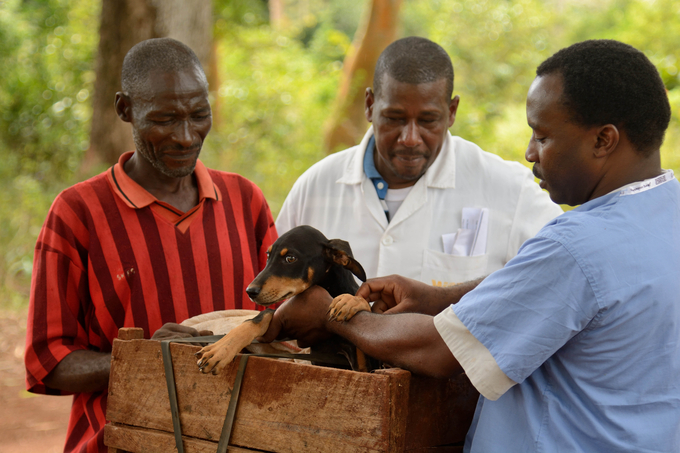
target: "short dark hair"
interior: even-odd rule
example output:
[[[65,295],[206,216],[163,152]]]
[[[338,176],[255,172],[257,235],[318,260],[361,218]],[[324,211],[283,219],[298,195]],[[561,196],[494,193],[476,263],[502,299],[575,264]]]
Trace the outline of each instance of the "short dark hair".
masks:
[[[541,76],[558,73],[562,75],[564,105],[571,110],[573,122],[583,126],[593,126],[611,124],[623,130],[636,150],[646,156],[650,155],[661,146],[671,115],[671,109],[663,82],[656,68],[643,53],[631,46],[614,40],[590,40],[575,44],[559,51],[539,65],[536,72],[537,76]]]
[[[151,70],[163,72],[175,72],[187,69],[198,69],[205,79],[205,73],[198,58],[191,48],[181,42],[171,38],[153,38],[141,42],[132,47],[126,55],[123,62],[121,80],[122,90],[129,95],[133,95],[145,86],[148,75]]]
[[[453,92],[454,72],[450,57],[441,46],[425,38],[413,36],[400,39],[392,43],[381,53],[376,64],[373,85],[374,95],[379,97],[383,75],[387,74],[399,82],[414,84],[433,82],[443,78],[447,80],[446,92],[447,100],[450,100]]]

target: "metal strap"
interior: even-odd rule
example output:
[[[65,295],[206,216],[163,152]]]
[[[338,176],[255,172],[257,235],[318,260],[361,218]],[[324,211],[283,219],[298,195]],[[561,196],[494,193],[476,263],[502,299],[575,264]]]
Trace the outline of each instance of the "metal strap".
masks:
[[[226,416],[217,449],[217,453],[226,453],[232,430],[242,382],[249,356],[298,359],[329,365],[347,365],[347,360],[339,355],[316,353],[305,354],[280,352],[282,353],[243,353],[240,360]],[[205,344],[214,343],[225,335],[214,335],[212,336],[196,337],[177,339],[161,340],[161,347],[172,418],[177,453],[184,453],[174,373],[172,365],[172,357],[170,353],[170,343],[194,343]]]
[[[235,379],[226,416],[224,422],[223,427],[217,449],[217,453],[226,453],[230,438],[237,407],[243,377],[249,356],[247,355],[242,355],[239,364],[238,370]]]
[[[175,441],[178,453],[184,453],[179,414],[174,373],[172,365],[172,359],[169,347],[174,340],[163,340],[161,343],[162,354],[170,404]]]

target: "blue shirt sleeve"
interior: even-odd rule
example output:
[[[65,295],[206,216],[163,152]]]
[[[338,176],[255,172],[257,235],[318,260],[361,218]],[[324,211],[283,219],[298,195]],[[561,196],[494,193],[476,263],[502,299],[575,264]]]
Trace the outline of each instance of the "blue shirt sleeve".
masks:
[[[535,237],[525,243],[517,256],[507,263],[504,268],[491,274],[481,284],[452,307],[458,317],[468,329],[490,352],[503,372],[515,382],[521,383],[569,340],[584,330],[597,314],[599,307],[588,278],[573,256],[560,242],[544,237]]]

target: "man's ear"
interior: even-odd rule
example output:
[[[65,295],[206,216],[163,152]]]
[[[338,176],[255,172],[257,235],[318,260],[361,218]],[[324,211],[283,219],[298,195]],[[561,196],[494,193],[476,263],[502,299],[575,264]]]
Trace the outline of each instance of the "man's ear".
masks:
[[[371,87],[367,87],[365,93],[365,115],[368,122],[372,122],[373,108],[374,103],[375,99],[373,91]]]
[[[448,126],[449,128],[454,124],[459,103],[460,99],[458,95],[456,95],[450,100],[449,107],[449,119]]]
[[[601,126],[596,129],[596,133],[594,151],[593,155],[598,158],[608,156],[617,146],[620,139],[620,134],[616,126],[612,124],[606,124],[608,125]]]
[[[114,106],[116,112],[123,122],[131,122],[132,118],[132,104],[130,96],[123,92],[117,92],[115,96]]]

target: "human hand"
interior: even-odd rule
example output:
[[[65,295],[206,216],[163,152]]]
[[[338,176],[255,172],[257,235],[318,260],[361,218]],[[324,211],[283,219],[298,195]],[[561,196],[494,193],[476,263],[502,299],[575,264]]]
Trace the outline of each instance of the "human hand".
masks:
[[[397,275],[370,279],[361,286],[356,294],[370,302],[374,302],[372,306],[372,312],[392,314],[397,313],[420,313],[434,316],[441,311],[438,303],[433,303],[442,297],[440,289],[415,280]]]
[[[152,335],[151,339],[159,341],[173,339],[188,338],[212,335],[212,332],[208,330],[203,330],[199,331],[192,327],[184,326],[174,323],[166,323]],[[195,343],[195,345],[200,345],[199,343]]]
[[[317,342],[328,338],[332,335],[327,328],[328,318],[328,313],[332,298],[326,290],[318,286],[313,286],[288,300],[276,309],[268,330],[258,341],[265,342],[270,342],[281,336],[296,339],[300,347],[307,347]]]

